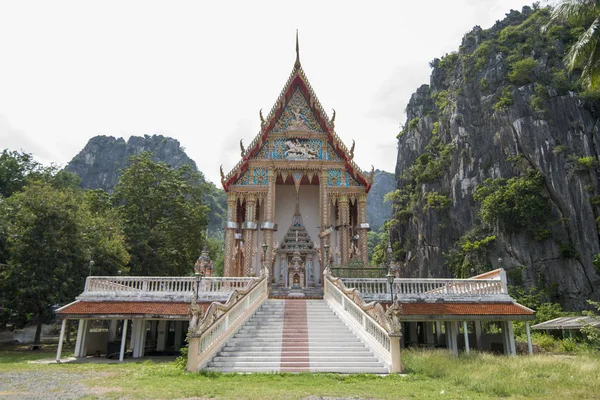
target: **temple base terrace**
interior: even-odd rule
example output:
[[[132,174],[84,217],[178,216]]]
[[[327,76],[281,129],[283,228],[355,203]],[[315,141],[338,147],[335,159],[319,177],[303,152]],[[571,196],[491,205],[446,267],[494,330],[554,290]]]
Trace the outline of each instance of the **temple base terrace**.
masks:
[[[176,354],[184,344],[187,334],[190,342],[188,370],[204,369],[210,361],[261,307],[273,292],[279,293],[268,286],[268,272],[265,267],[260,277],[204,278],[198,282],[192,277],[88,277],[84,291],[74,302],[59,309],[57,313],[62,323],[57,359],[61,358],[66,321],[78,320],[75,357],[79,359],[93,355],[109,356],[122,361],[128,355],[137,360],[147,354]],[[528,322],[534,318],[534,311],[518,304],[508,295],[505,272],[501,269],[468,279],[394,279],[391,288],[385,278],[337,278],[327,269],[324,275],[323,299],[303,300],[300,295],[296,301],[315,301],[324,303],[386,366],[389,372],[401,372],[400,349],[408,347],[427,347],[446,348],[454,354],[473,349],[516,355],[513,327],[513,321],[524,321],[527,329],[529,354],[532,350]],[[498,333],[485,333],[484,325],[491,322],[500,328]],[[392,290],[395,300],[392,304]]]

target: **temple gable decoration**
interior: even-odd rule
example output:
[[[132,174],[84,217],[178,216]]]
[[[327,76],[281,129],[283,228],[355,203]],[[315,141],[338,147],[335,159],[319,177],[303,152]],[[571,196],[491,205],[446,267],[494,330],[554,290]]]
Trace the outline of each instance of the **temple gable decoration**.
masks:
[[[297,55],[294,67],[281,93],[268,115],[264,117],[261,110],[258,114],[261,118],[261,130],[247,147],[242,147],[241,161],[226,175],[222,174],[222,184],[227,192],[230,185],[242,184],[247,185],[248,181],[239,182],[245,172],[250,168],[253,161],[276,160],[293,162],[298,161],[315,160],[333,162],[339,162],[341,167],[350,175],[353,181],[369,190],[373,181],[353,162],[354,148],[348,149],[335,132],[334,128],[335,116],[335,110],[330,120],[321,105],[305,75],[299,59],[299,52],[297,46]]]

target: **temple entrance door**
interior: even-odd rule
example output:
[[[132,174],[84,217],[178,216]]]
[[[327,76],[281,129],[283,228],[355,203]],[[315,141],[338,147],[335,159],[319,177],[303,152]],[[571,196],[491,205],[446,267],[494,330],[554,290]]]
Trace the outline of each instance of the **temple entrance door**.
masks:
[[[300,277],[298,273],[295,273],[293,277],[293,287],[300,287]]]

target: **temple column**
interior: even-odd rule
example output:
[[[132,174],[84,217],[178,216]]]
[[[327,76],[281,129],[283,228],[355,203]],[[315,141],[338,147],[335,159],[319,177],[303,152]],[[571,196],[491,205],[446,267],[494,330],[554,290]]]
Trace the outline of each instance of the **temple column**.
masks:
[[[327,182],[328,176],[327,170],[322,170],[319,179],[319,201],[321,233],[330,226],[330,213]],[[320,238],[320,253],[321,257],[320,262],[320,268],[319,275],[315,281],[318,283],[322,283],[324,269],[327,262],[325,258],[325,251],[324,246],[326,242],[331,246],[332,244],[329,235]]]
[[[267,195],[265,203],[265,211],[264,216],[265,220],[262,225],[263,233],[265,242],[268,246],[266,254],[266,258],[265,262],[269,271],[269,283],[274,282],[275,281],[274,270],[274,257],[273,248],[274,244],[273,241],[275,226],[276,179],[277,171],[273,169],[268,169],[268,186]]]
[[[236,193],[227,193],[227,220],[225,223],[225,243],[224,266],[224,276],[227,277],[234,275],[235,265],[235,235],[237,227],[237,204]]]
[[[340,248],[341,258],[340,262],[341,266],[346,266],[349,260],[350,239],[349,234],[349,221],[350,217],[349,208],[349,201],[347,195],[343,195],[339,196],[338,201],[338,206],[340,229],[339,227],[340,237]]]
[[[357,227],[359,238],[358,244],[358,248],[361,254],[361,258],[365,267],[369,267],[368,240],[368,236],[369,226],[367,222],[367,194],[363,193],[358,196],[358,221]]]
[[[244,233],[244,241],[245,251],[244,255],[243,276],[254,276],[253,265],[255,252],[254,243],[254,232],[257,228],[256,217],[256,198],[254,194],[248,194],[246,198],[246,215],[245,221],[242,226]]]

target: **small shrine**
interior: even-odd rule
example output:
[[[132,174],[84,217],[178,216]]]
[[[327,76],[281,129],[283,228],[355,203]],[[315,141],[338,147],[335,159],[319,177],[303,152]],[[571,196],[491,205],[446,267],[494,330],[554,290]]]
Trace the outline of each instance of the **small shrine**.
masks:
[[[211,277],[213,270],[213,261],[211,260],[206,244],[203,249],[194,266],[194,272],[199,274],[204,277]]]
[[[279,286],[296,289],[306,287],[313,287],[315,284],[313,266],[313,257],[316,253],[315,246],[310,237],[303,223],[300,211],[299,196],[296,197],[296,208],[292,219],[292,223],[287,232],[280,247],[277,251],[280,261],[280,273]]]

